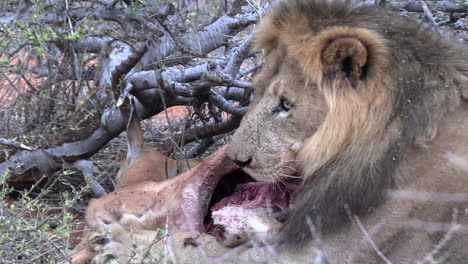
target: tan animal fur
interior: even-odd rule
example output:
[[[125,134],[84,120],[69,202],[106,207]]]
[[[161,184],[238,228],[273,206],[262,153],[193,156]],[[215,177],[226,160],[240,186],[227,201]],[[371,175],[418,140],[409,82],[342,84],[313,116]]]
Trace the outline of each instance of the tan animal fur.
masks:
[[[132,106],[131,109],[121,109],[125,120],[129,120],[127,126],[127,148],[128,148],[126,157],[122,162],[116,178],[117,187],[121,187],[131,185],[145,181],[161,181],[170,177],[173,177],[181,173],[189,170],[200,163],[201,159],[194,159],[174,160],[150,148],[145,144],[141,127],[140,122]],[[121,106],[121,108],[127,108],[131,106],[127,105],[125,106]]]
[[[294,194],[289,215],[281,231],[280,244],[283,248],[303,248],[309,246],[323,251],[331,263],[465,263],[468,259],[468,115],[468,49],[455,40],[441,36],[412,19],[379,7],[366,5],[357,6],[345,1],[305,0],[293,0],[280,3],[263,19],[256,34],[255,43],[256,49],[264,49],[264,67],[254,81],[254,95],[248,111],[235,135],[228,150],[229,155],[243,165],[244,170],[258,180],[267,182],[294,181],[300,184]],[[292,151],[297,154],[295,159],[286,158]]]
[[[127,126],[127,141],[128,149],[126,157],[122,162],[116,178],[116,189],[107,195],[98,199],[92,199],[89,203],[85,213],[85,223],[90,230],[72,252],[70,263],[75,264],[85,263],[95,257],[102,245],[92,246],[91,242],[97,238],[102,238],[107,232],[107,225],[114,225],[118,223],[124,225],[145,230],[155,230],[159,228],[165,228],[167,219],[171,213],[171,209],[176,207],[182,189],[187,186],[183,184],[183,177],[173,177],[191,169],[201,162],[201,159],[174,160],[148,147],[144,142],[143,134],[139,119],[127,100],[120,110],[125,120],[129,120]],[[189,229],[196,229],[201,227],[191,227]]]

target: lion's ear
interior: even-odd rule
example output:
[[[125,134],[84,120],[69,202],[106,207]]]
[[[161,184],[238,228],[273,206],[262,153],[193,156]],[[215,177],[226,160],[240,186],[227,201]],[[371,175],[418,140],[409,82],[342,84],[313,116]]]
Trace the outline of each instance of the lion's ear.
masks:
[[[349,80],[352,86],[356,87],[358,81],[364,79],[366,74],[366,68],[368,60],[368,54],[367,49],[363,43],[356,38],[348,37],[341,37],[343,38],[334,39],[326,45],[322,51],[321,56],[323,73],[324,75],[341,73],[345,78]]]

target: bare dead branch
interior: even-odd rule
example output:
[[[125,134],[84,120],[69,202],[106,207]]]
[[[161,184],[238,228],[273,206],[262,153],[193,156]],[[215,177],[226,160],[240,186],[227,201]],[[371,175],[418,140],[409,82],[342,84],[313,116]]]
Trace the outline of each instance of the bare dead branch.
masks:
[[[237,116],[231,116],[226,120],[220,123],[215,123],[203,126],[197,126],[189,128],[181,132],[176,132],[173,136],[166,139],[163,145],[164,149],[170,154],[173,150],[173,143],[175,142],[178,144],[184,144],[192,142],[197,139],[202,139],[212,137],[218,135],[224,134],[236,128],[240,125],[241,118]]]
[[[202,53],[186,48],[182,43],[182,42],[179,37],[175,34],[173,34],[173,30],[168,27],[170,26],[161,19],[157,19],[157,20],[159,23],[161,25],[172,40],[175,45],[176,45],[177,49],[183,53],[193,55],[191,56],[198,57],[206,57],[206,55]]]
[[[193,147],[186,151],[185,152],[184,158],[187,159],[196,157],[204,153],[210,146],[214,144],[215,141],[212,136],[209,138],[204,139],[199,143],[197,144]]]
[[[91,36],[86,36],[85,38],[78,40],[72,44],[73,47],[76,52],[81,53],[98,53],[104,50],[106,50],[114,39],[105,36],[101,37]]]
[[[216,91],[212,90],[210,92],[210,97],[209,102],[213,103],[216,106],[226,112],[237,116],[243,116],[246,112],[248,108],[249,107],[241,107],[237,105],[235,105],[231,103],[218,93]]]
[[[255,63],[241,70],[240,71],[236,77],[237,79],[247,75],[261,68],[262,66],[262,64],[260,63]]]
[[[99,170],[95,164],[91,161],[87,160],[78,160],[72,164],[74,168],[75,168],[81,171],[87,184],[89,185],[90,189],[96,198],[102,197],[106,195],[107,194],[105,190],[95,179],[95,175],[97,175],[101,174]]]
[[[186,47],[190,50],[205,54],[210,52],[218,48],[222,45],[226,44],[228,39],[239,32],[246,27],[256,22],[258,18],[257,14],[253,13],[245,13],[243,14],[239,14],[232,17],[225,15],[221,17],[211,24],[207,26],[201,31],[196,33],[192,33],[181,36],[181,38],[185,40]],[[162,36],[158,42],[155,42],[150,45],[148,53],[143,57],[142,61],[143,69],[146,70],[154,68],[155,64],[163,62],[165,66],[171,66],[177,64],[184,64],[192,58],[183,55],[177,48],[169,36]]]
[[[433,15],[432,14],[431,10],[427,3],[423,0],[419,0],[419,1],[421,4],[425,15],[427,19],[436,31],[438,32],[437,24],[435,20]]]
[[[249,35],[243,42],[234,52],[234,53],[226,66],[224,70],[224,72],[229,78],[233,80],[236,76],[243,62],[250,52],[250,48],[253,37],[252,35]]]
[[[434,11],[447,12],[454,12],[452,13],[461,12],[465,12],[468,10],[468,6],[459,4],[452,1],[446,0],[442,0],[444,1],[428,1]],[[412,12],[424,12],[424,8],[421,2],[411,1],[396,1],[391,3],[395,6],[399,7],[407,11]]]
[[[120,93],[120,91],[116,91],[118,83],[121,77],[126,75],[141,59],[148,49],[147,45],[144,44],[135,50],[133,54],[123,61],[112,71],[111,76],[111,86],[113,90],[115,97],[116,99]]]
[[[18,142],[13,140],[2,138],[0,138],[0,145],[2,145],[19,149],[26,150],[33,150],[34,148],[23,144],[23,143]]]

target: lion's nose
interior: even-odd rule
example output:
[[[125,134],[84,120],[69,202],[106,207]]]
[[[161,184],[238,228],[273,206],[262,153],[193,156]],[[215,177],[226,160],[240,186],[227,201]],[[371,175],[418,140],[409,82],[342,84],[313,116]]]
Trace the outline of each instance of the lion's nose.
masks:
[[[238,153],[236,153],[235,156],[234,162],[241,167],[250,165],[252,161],[252,156],[248,155],[250,156],[245,155],[241,155]]]
[[[242,167],[250,165],[252,162],[253,155],[251,153],[247,152],[244,146],[234,145],[229,145],[227,152],[228,157],[238,165]]]

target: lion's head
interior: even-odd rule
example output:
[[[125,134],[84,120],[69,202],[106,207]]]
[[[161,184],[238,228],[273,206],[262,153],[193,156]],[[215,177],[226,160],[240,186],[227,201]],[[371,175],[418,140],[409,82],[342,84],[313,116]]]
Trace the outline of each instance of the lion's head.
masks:
[[[386,188],[391,188],[394,183],[394,173],[408,149],[416,143],[430,138],[435,134],[437,122],[449,111],[460,104],[460,93],[466,93],[466,63],[457,54],[466,52],[464,48],[443,39],[433,31],[413,20],[374,6],[354,6],[344,1],[310,1],[295,0],[281,3],[264,18],[256,34],[255,47],[264,51],[264,66],[254,81],[254,94],[248,111],[232,140],[229,155],[243,165],[246,172],[260,181],[275,182],[298,178],[302,182],[295,193],[290,214],[283,228],[281,240],[290,244],[298,244],[311,236],[309,222],[323,233],[340,228],[348,217],[347,211],[357,214],[367,212],[379,203]],[[298,174],[294,168],[296,161]]]

